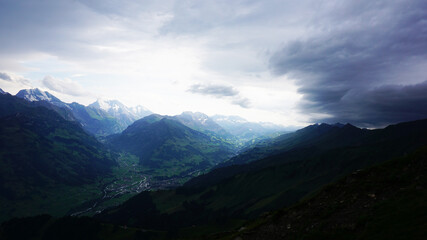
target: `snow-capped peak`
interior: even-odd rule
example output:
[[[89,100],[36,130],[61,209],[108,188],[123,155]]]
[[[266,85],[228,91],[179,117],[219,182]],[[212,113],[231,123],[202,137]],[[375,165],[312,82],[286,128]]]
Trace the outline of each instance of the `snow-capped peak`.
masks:
[[[0,94],[6,94],[6,92],[4,92],[0,87]]]
[[[60,100],[48,92],[46,91],[41,91],[40,89],[37,88],[33,89],[25,89],[20,91],[15,95],[28,101],[47,101],[53,103],[62,103]]]
[[[136,105],[138,106],[131,107],[130,110],[139,118],[141,118],[149,115],[153,113],[148,109],[140,105]]]
[[[107,111],[111,108],[110,104],[105,100],[103,99],[97,99],[97,101],[89,105],[91,107],[102,109],[102,110]]]
[[[241,117],[237,116],[229,116],[219,115],[215,115],[211,117],[214,121],[219,122],[223,122],[240,123],[246,123],[249,122],[245,119]]]
[[[124,104],[117,100],[110,100],[98,99],[97,101],[89,105],[89,107],[91,107],[104,110],[110,114],[115,117],[121,118],[125,116],[133,121],[146,116],[150,115],[152,112],[140,105],[132,108],[130,108],[124,105]]]

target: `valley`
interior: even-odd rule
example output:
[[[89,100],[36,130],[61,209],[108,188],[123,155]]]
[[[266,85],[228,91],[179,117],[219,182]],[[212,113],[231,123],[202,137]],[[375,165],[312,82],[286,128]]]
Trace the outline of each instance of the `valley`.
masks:
[[[167,177],[153,173],[149,168],[141,166],[137,157],[133,155],[125,153],[121,153],[117,160],[118,165],[112,169],[113,173],[111,177],[100,179],[98,184],[96,185],[99,190],[98,197],[82,203],[80,207],[76,207],[68,213],[71,216],[91,216],[100,212],[107,208],[119,205],[135,195],[143,191],[150,191],[172,189],[178,187],[191,178],[199,175],[204,171],[200,170],[197,170],[181,176]],[[151,174],[146,173],[151,171]]]

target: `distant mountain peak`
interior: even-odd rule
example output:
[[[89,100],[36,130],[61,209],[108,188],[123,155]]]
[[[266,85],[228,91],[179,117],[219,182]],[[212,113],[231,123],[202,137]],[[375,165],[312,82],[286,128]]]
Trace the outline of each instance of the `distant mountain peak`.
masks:
[[[5,94],[7,93],[0,88],[0,94]]]
[[[241,123],[245,123],[249,122],[245,119],[239,116],[233,115],[229,116],[221,115],[215,115],[211,117],[214,121],[219,122],[227,121],[228,122]]]
[[[334,124],[331,125],[334,126],[341,128],[345,126],[346,125],[338,122]]]
[[[152,112],[146,108],[140,105],[133,107],[128,107],[119,101],[117,100],[107,100],[99,98],[97,101],[89,105],[88,107],[90,107],[104,110],[105,111],[114,116],[125,115],[130,118],[134,120],[150,115]]]
[[[127,109],[127,107],[119,101],[117,100],[107,100],[99,98],[97,101],[89,105],[89,107],[91,107],[101,109],[108,112],[108,111],[112,110],[114,111],[118,111],[121,109]]]
[[[153,113],[142,106],[138,106],[134,108],[130,108],[125,105],[117,100],[107,100],[99,98],[97,101],[87,106],[91,108],[102,110],[106,112],[110,115],[118,120],[121,126],[125,128],[131,124],[135,121]]]
[[[25,99],[25,100],[33,102],[34,101],[47,101],[53,103],[63,103],[62,101],[53,95],[46,91],[43,91],[37,88],[33,88],[35,89],[24,89],[19,91],[16,95],[17,97]]]
[[[184,111],[180,116],[183,117],[188,118],[188,117],[192,119],[193,120],[200,122],[202,124],[206,124],[206,123],[209,119],[209,118],[206,114],[199,112]]]
[[[130,108],[132,111],[138,115],[140,115],[142,113],[152,113],[149,109],[141,105],[136,105],[138,106],[130,107]],[[147,116],[150,114],[145,115]]]

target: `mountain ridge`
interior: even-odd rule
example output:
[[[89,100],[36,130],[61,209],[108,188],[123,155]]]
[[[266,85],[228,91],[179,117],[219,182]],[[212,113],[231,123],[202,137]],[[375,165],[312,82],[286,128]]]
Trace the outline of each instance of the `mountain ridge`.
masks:
[[[216,140],[209,136],[203,133],[190,128],[173,118],[156,114],[153,114],[136,121],[121,133],[107,138],[107,143],[113,148],[122,151],[127,151],[139,157],[141,164],[154,168],[166,167],[171,170],[175,166],[181,166],[178,173],[187,172],[191,170],[202,170],[228,158],[232,151],[232,146],[219,140]]]

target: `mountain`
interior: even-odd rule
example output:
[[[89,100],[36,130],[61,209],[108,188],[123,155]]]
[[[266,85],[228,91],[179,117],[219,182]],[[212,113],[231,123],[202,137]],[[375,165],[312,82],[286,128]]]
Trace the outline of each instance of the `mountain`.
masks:
[[[383,164],[367,169],[356,171],[334,183],[323,188],[313,196],[304,200],[292,207],[279,210],[265,215],[238,231],[229,234],[228,239],[240,239],[244,240],[259,239],[389,239],[424,239],[427,234],[426,221],[427,203],[427,189],[421,185],[427,181],[426,169],[427,147],[423,147],[414,153],[402,158],[394,159]]]
[[[0,94],[6,94],[6,92],[4,92],[0,87]]]
[[[313,193],[323,186],[355,171],[398,157],[406,156],[421,147],[427,145],[427,120],[419,120],[390,126],[384,129],[370,130],[359,129],[349,124],[339,127],[325,124],[313,125],[298,134],[304,135],[311,131],[313,135],[311,139],[308,135],[301,142],[281,152],[277,152],[246,164],[229,166],[216,169],[204,175],[194,178],[178,189],[158,192],[144,192],[132,198],[121,206],[107,210],[98,215],[98,219],[118,224],[132,225],[140,228],[167,231],[172,231],[185,239],[189,239],[186,234],[205,233],[219,231],[226,231],[240,227],[242,221],[256,218],[265,212],[293,205],[309,194]]]
[[[139,119],[147,116],[153,114],[153,112],[152,112],[148,109],[140,105],[136,105],[138,106],[130,107],[131,112],[137,116],[137,119]]]
[[[77,103],[65,103],[60,100],[48,92],[39,90],[40,89],[26,89],[19,91],[16,96],[31,102],[34,102],[39,105],[56,111],[66,120],[79,122],[86,131],[96,136],[104,136],[120,132],[125,129],[127,125],[122,123],[118,119],[101,109],[87,107]]]
[[[103,110],[89,107],[73,102],[73,103],[67,105],[69,106],[73,115],[80,123],[85,130],[92,134],[96,136],[105,136],[121,132],[125,128],[119,122],[119,120],[115,118]]]
[[[97,101],[87,106],[89,107],[105,111],[112,116],[117,119],[123,129],[124,129],[135,121],[141,118],[152,114],[152,112],[142,106],[138,106],[133,108],[129,108],[117,100],[104,100],[98,99]]]
[[[39,213],[44,211],[53,212],[59,211],[65,214],[64,203],[57,199],[73,198],[67,195],[59,196],[71,187],[94,183],[97,178],[107,176],[111,171],[111,167],[116,165],[115,159],[93,136],[89,135],[75,122],[67,121],[54,111],[25,100],[9,95],[0,95],[0,200],[2,207],[0,211],[1,218]]]
[[[270,135],[278,133],[282,133],[288,131],[292,131],[296,128],[288,128],[270,123],[258,123],[250,122],[245,119],[238,116],[231,116],[215,115],[210,118],[214,121],[224,129],[244,142],[253,140],[259,138],[264,138]]]
[[[252,145],[241,151],[239,155],[234,157],[227,161],[222,163],[219,167],[224,166],[242,164],[248,163],[252,161],[289,150],[293,148],[304,148],[316,144],[320,147],[329,148],[334,148],[342,145],[346,145],[358,142],[369,130],[364,129],[360,129],[350,124],[342,125],[344,124],[338,125],[337,124],[331,125],[323,123],[324,124],[317,124],[311,125],[291,133],[283,134],[277,137],[260,141]]]
[[[165,171],[169,175],[177,175],[208,168],[228,158],[232,153],[232,146],[219,140],[213,139],[209,136],[205,134],[192,129],[169,117],[154,114],[136,121],[120,134],[114,135],[107,139],[108,144],[117,150],[129,152],[139,157],[141,164],[150,168]]]
[[[47,91],[43,91],[37,88],[33,89],[28,89],[20,90],[16,95],[17,97],[22,98],[26,100],[31,102],[38,101],[46,101],[53,104],[59,106],[64,107],[67,105],[66,104],[48,92]]]
[[[234,143],[237,139],[214,121],[209,117],[205,114],[198,112],[192,112],[186,111],[179,115],[172,117],[188,127],[206,134],[210,136],[213,136],[220,139]]]

